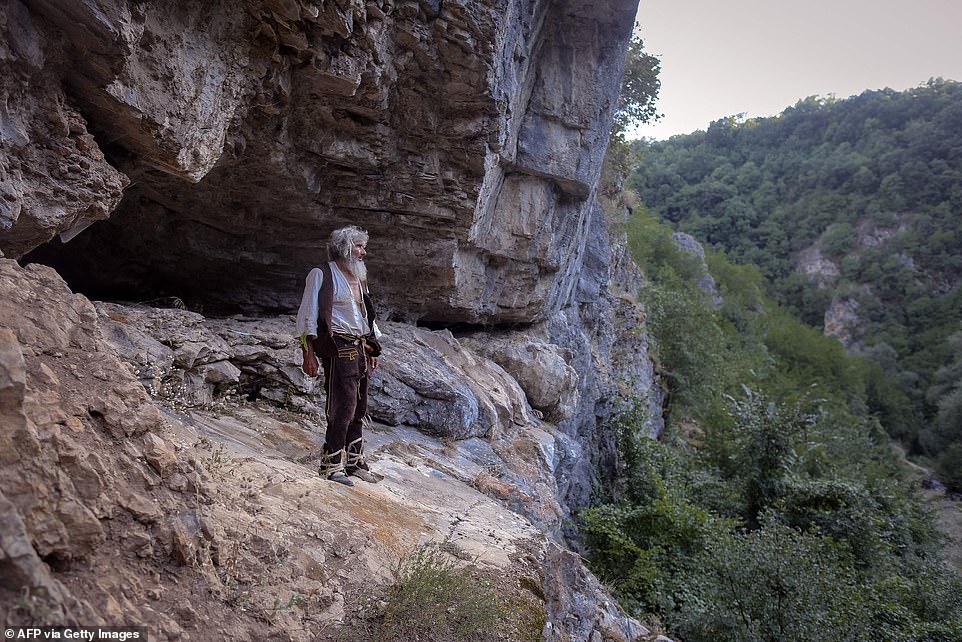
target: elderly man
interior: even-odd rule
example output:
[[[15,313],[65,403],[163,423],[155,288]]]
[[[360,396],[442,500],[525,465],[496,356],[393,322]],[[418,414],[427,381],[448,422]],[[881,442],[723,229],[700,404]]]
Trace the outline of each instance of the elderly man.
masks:
[[[355,225],[334,230],[328,243],[328,262],[311,270],[308,275],[297,318],[297,326],[303,354],[303,370],[308,376],[317,377],[319,359],[325,378],[327,430],[319,474],[326,478],[352,487],[351,476],[373,483],[379,480],[371,471],[363,456],[362,424],[366,413],[369,375],[377,366],[381,350],[377,338],[381,335],[375,321],[375,310],[369,297],[364,260],[369,235]]]

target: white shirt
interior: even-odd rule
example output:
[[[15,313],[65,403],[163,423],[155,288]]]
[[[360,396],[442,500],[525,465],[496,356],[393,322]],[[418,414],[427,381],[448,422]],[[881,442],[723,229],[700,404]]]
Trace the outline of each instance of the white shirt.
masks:
[[[370,331],[365,306],[354,297],[348,280],[335,262],[329,262],[334,286],[333,292],[332,323],[334,331],[354,335],[367,335]],[[320,268],[313,268],[306,277],[306,282],[297,316],[296,332],[300,335],[318,336],[318,296],[323,282],[324,274]],[[374,337],[380,337],[381,333],[375,321],[374,326]]]

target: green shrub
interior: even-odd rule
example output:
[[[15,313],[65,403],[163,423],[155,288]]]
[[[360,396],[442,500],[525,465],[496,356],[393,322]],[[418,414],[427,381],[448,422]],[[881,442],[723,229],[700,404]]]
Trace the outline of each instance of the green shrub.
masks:
[[[833,401],[777,403],[747,388],[743,398],[729,398],[728,421],[707,425],[702,450],[648,440],[639,429],[639,418],[629,411],[616,422],[620,475],[598,505],[582,511],[582,532],[590,551],[589,564],[629,612],[641,619],[658,619],[686,642],[800,640],[830,633],[832,640],[950,640],[959,627],[962,587],[959,578],[936,563],[938,546],[930,515],[903,478],[880,425],[861,420]]]
[[[626,610],[640,618],[657,613],[672,612],[685,603],[689,592],[687,578],[696,570],[694,564],[707,542],[723,533],[730,525],[728,521],[719,519],[706,510],[674,494],[665,493],[642,505],[603,505],[584,510],[582,532],[591,551],[592,569],[607,583]]]
[[[703,264],[699,258],[681,249],[672,237],[673,232],[670,227],[660,222],[640,206],[627,221],[626,229],[628,245],[633,258],[649,279],[660,282],[676,278],[684,282],[692,283],[702,277],[704,270]]]
[[[825,394],[842,395],[861,394],[864,389],[853,359],[846,354],[843,345],[834,338],[824,336],[817,330],[802,324],[783,313],[772,316],[764,342],[769,349],[779,360],[780,369],[791,377],[797,390],[816,384]]]
[[[788,524],[805,532],[819,532],[845,543],[861,567],[868,567],[878,562],[890,550],[884,536],[884,527],[888,523],[874,499],[863,485],[850,480],[834,479],[808,479],[795,477],[786,486],[784,495],[779,502],[779,514]]]
[[[878,640],[922,642],[957,642],[962,639],[962,579],[935,559],[920,558],[907,565],[896,574],[880,577],[871,585],[872,603],[872,638]]]
[[[741,516],[752,526],[757,524],[758,515],[786,493],[786,485],[800,460],[801,453],[813,445],[815,418],[801,401],[791,404],[779,404],[769,401],[764,395],[745,388],[745,399],[729,398],[732,423],[720,430],[715,430],[711,445],[722,450],[707,453],[722,475],[741,497]]]
[[[697,408],[718,391],[724,363],[723,356],[724,336],[715,321],[715,316],[701,292],[678,281],[665,286],[654,285],[642,291],[641,298],[647,310],[651,344],[673,397],[669,402],[688,408]]]
[[[473,578],[469,570],[461,567],[452,557],[432,545],[422,545],[400,563],[395,572],[395,582],[387,598],[386,605],[373,626],[373,640],[483,641],[503,639],[511,625],[506,602],[491,588]]]
[[[687,642],[779,642],[821,639],[827,637],[834,641],[869,641],[869,611],[857,577],[843,554],[827,539],[800,531],[767,518],[760,529],[751,532],[731,534],[711,540],[700,561],[703,572],[690,577],[699,599],[690,601],[687,609],[672,618],[675,627]]]
[[[730,135],[751,137],[753,129],[722,122],[692,144],[660,149],[644,144],[637,147],[654,174],[632,176],[648,204],[685,231],[745,262],[763,259],[762,268],[731,264],[719,250],[705,253],[725,303],[716,310],[693,282],[703,268],[672,241],[670,227],[638,206],[625,225],[631,251],[650,282],[638,295],[646,307],[648,337],[667,388],[666,433],[658,443],[644,437],[641,418],[628,411],[615,422],[619,465],[581,521],[591,566],[632,614],[664,622],[676,638],[692,641],[804,640],[960,641],[960,579],[934,563],[941,550],[930,514],[896,461],[885,432],[928,446],[930,454],[941,456],[939,472],[947,481],[962,475],[962,450],[940,447],[962,439],[956,434],[962,397],[955,397],[962,365],[946,338],[957,321],[962,289],[942,298],[925,295],[892,251],[877,249],[846,257],[861,219],[886,214],[860,196],[844,203],[826,193],[809,201],[804,210],[822,218],[805,229],[791,228],[795,210],[786,205],[782,185],[768,180],[764,157],[711,167],[700,154],[720,147]],[[864,360],[850,357],[840,343],[803,324],[765,296],[765,281],[775,278],[779,299],[817,326],[835,294],[858,298],[861,316],[871,323]],[[827,289],[812,288],[806,276],[796,272],[791,255],[821,237],[826,252],[842,260],[847,279]],[[801,172],[801,181],[858,179],[860,185],[872,185],[891,172],[866,173],[856,157],[844,156],[826,173]],[[904,292],[912,295],[898,328],[886,323],[883,309]],[[659,171],[649,159],[664,150],[672,155],[670,171]],[[861,284],[874,269],[879,289],[863,297]],[[727,188],[732,181],[753,192],[753,202]],[[762,252],[745,234],[764,240],[771,252]],[[933,421],[923,424],[922,402]],[[904,233],[896,243],[917,242]],[[770,224],[764,213],[787,224]],[[704,184],[688,186],[703,173]]]
[[[705,131],[664,141],[638,141],[639,166],[625,184],[636,192],[649,217],[692,235],[714,251],[724,250],[733,262],[757,265],[772,297],[805,323],[820,329],[834,300],[852,300],[858,303],[854,345],[886,345],[894,349],[894,359],[876,360],[889,382],[871,372],[869,409],[913,455],[939,456],[950,443],[962,442],[962,394],[950,398],[944,384],[958,385],[959,376],[940,382],[939,373],[959,357],[950,337],[961,329],[962,295],[958,276],[962,270],[962,174],[949,151],[962,147],[962,127],[958,127],[962,83],[934,79],[925,86],[901,92],[873,91],[842,101],[809,98],[774,118],[743,120],[728,118],[716,121]],[[795,379],[851,393],[857,379],[836,371],[823,346],[791,328],[782,327],[770,337],[769,346]],[[817,244],[841,271],[838,279],[825,270],[820,277],[800,271],[799,252]],[[723,270],[712,264],[714,278],[724,281]],[[722,287],[727,302],[734,289]],[[735,326],[744,332],[743,318]]]
[[[581,511],[581,531],[591,552],[590,561],[593,570],[609,585],[624,607],[638,617],[672,611],[684,602],[687,589],[684,579],[692,570],[691,565],[703,549],[707,540],[730,529],[733,522],[719,518],[685,498],[684,464],[665,446],[636,432],[619,435],[619,450],[625,465],[623,478],[626,482],[617,502],[604,503]]]

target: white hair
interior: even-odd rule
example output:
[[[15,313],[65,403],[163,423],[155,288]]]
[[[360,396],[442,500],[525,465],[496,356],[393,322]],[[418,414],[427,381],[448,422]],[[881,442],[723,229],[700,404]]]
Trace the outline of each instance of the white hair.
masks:
[[[330,261],[334,261],[352,258],[351,251],[352,246],[359,241],[366,245],[369,239],[369,235],[367,231],[353,225],[351,225],[334,230],[331,234],[327,247],[328,255]]]

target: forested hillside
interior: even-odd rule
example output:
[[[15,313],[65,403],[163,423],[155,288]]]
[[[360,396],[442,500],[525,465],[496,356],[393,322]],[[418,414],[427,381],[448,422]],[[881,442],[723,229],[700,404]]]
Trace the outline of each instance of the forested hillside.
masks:
[[[764,281],[757,267],[732,264],[720,254],[709,253],[706,266],[694,245],[635,203],[624,225],[630,248],[647,281],[637,294],[644,304],[650,346],[667,389],[666,430],[658,441],[647,438],[646,399],[626,399],[624,412],[615,423],[617,462],[579,518],[591,565],[631,614],[685,642],[766,642],[821,639],[857,642],[953,642],[962,639],[962,577],[941,562],[941,538],[918,491],[918,479],[909,475],[869,407],[884,385],[877,366],[847,354],[839,342],[804,324],[766,295]]]
[[[945,483],[962,491],[962,258],[962,83],[936,80],[908,92],[872,91],[844,100],[808,98],[774,118],[746,120],[730,118],[714,122],[708,130],[663,141],[634,143],[642,162],[628,182],[649,212],[724,254],[735,263],[758,265],[774,299],[810,324],[840,338],[856,354],[867,356],[874,364],[863,378],[869,412],[877,416],[890,434],[904,441],[913,452],[933,458]]]

